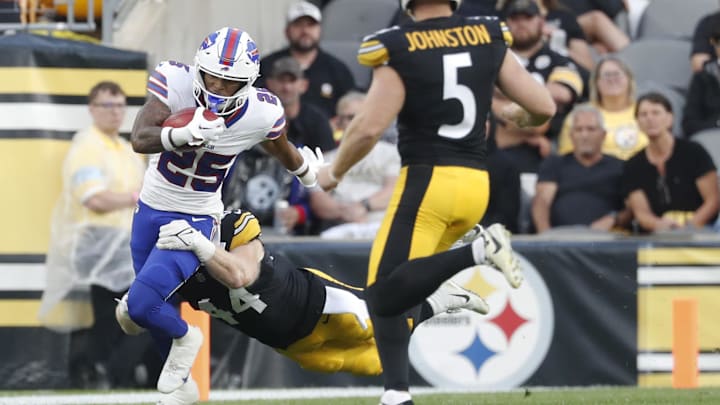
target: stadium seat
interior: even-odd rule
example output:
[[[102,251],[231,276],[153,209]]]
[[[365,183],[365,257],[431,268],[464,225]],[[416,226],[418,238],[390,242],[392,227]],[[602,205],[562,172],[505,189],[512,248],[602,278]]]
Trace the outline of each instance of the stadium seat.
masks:
[[[354,77],[357,87],[364,90],[368,88],[371,76],[371,69],[367,67],[360,65],[357,60],[357,54],[360,44],[360,40],[322,40],[320,46],[322,49],[343,61],[351,71]]]
[[[388,27],[398,8],[397,0],[333,0],[323,9],[322,38],[326,40],[345,40],[360,41],[363,37],[380,29]]]
[[[691,140],[696,142],[702,145],[708,152],[711,156],[716,165],[720,167],[720,129],[708,129],[697,133],[691,137]]]
[[[615,55],[626,63],[632,70],[638,82],[648,81],[668,86],[684,95],[687,93],[687,89],[692,74],[689,61],[691,45],[689,41],[673,39],[645,39],[632,42]]]
[[[636,37],[639,39],[652,38],[669,38],[690,39],[699,20],[705,15],[717,10],[718,6],[718,0],[689,0],[685,1],[677,0],[651,0],[640,18]]]
[[[674,119],[673,124],[673,134],[677,137],[683,137],[682,121],[685,103],[685,96],[671,87],[650,81],[643,81],[637,83],[636,95],[638,96],[652,91],[659,92],[669,99],[673,110]]]

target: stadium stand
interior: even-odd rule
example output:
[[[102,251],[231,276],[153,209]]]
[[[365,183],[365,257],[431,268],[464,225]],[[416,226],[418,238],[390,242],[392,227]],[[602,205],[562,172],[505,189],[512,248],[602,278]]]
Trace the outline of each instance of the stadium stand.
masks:
[[[648,39],[634,40],[624,49],[617,53],[618,57],[630,66],[638,82],[650,81],[671,87],[682,94],[686,94],[688,85],[692,74],[688,60],[690,53],[691,45],[689,41],[676,39]]]
[[[365,36],[377,30],[387,27],[390,23],[398,8],[397,1],[389,0],[334,0],[327,5],[323,11],[322,34],[323,40],[346,40],[359,41]]]
[[[371,69],[359,64],[357,60],[357,54],[360,44],[360,40],[322,40],[320,45],[322,49],[343,61],[350,70],[355,79],[356,86],[361,89],[367,89],[370,83],[371,73]]]
[[[636,37],[639,39],[652,38],[671,38],[690,39],[697,23],[703,16],[717,9],[718,4],[717,0],[693,0],[689,1],[667,0],[651,0],[640,18]]]
[[[711,156],[716,165],[720,164],[720,129],[707,129],[709,130],[704,130],[692,136],[692,140],[702,145],[708,152]]]

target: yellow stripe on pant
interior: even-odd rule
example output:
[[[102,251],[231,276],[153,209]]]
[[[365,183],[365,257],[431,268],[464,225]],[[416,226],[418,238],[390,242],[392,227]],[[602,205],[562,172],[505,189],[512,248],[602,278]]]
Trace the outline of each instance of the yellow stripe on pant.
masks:
[[[402,168],[384,218],[372,247],[369,264],[368,285],[373,284],[379,275],[389,271],[409,259],[428,256],[447,249],[459,238],[481,220],[487,208],[489,197],[489,177],[487,171],[457,166],[435,166],[411,165]]]

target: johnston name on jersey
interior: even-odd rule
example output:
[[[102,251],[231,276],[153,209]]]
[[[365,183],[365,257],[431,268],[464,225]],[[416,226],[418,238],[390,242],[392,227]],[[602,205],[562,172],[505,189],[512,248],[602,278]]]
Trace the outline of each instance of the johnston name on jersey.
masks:
[[[223,210],[220,192],[222,183],[238,154],[265,140],[271,140],[280,136],[285,126],[284,110],[280,100],[266,89],[251,87],[245,104],[239,109],[225,118],[226,130],[218,139],[192,151],[166,151],[150,156],[140,197],[144,203],[157,210],[203,215],[220,215]],[[178,62],[166,61],[160,63],[150,75],[147,86],[148,91],[168,106],[172,113],[186,108],[198,106],[193,94],[193,80],[195,76],[195,68]]]
[[[482,168],[486,153],[485,138],[485,120],[490,109],[493,87],[508,46],[513,40],[506,26],[495,17],[466,17],[455,15],[448,18],[434,19],[384,29],[364,38],[357,55],[360,64],[370,67],[388,65],[397,72],[403,81],[406,93],[403,107],[398,116],[398,147],[403,166],[414,164],[454,165]]]

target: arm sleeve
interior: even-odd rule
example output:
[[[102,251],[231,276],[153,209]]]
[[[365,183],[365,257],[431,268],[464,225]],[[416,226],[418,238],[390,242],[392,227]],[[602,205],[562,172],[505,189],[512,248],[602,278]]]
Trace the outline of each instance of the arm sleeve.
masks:
[[[715,120],[719,117],[706,113],[704,106],[704,94],[706,85],[703,81],[700,73],[696,73],[691,80],[683,113],[682,125],[685,136],[689,138],[694,134],[704,129],[714,127]]]

